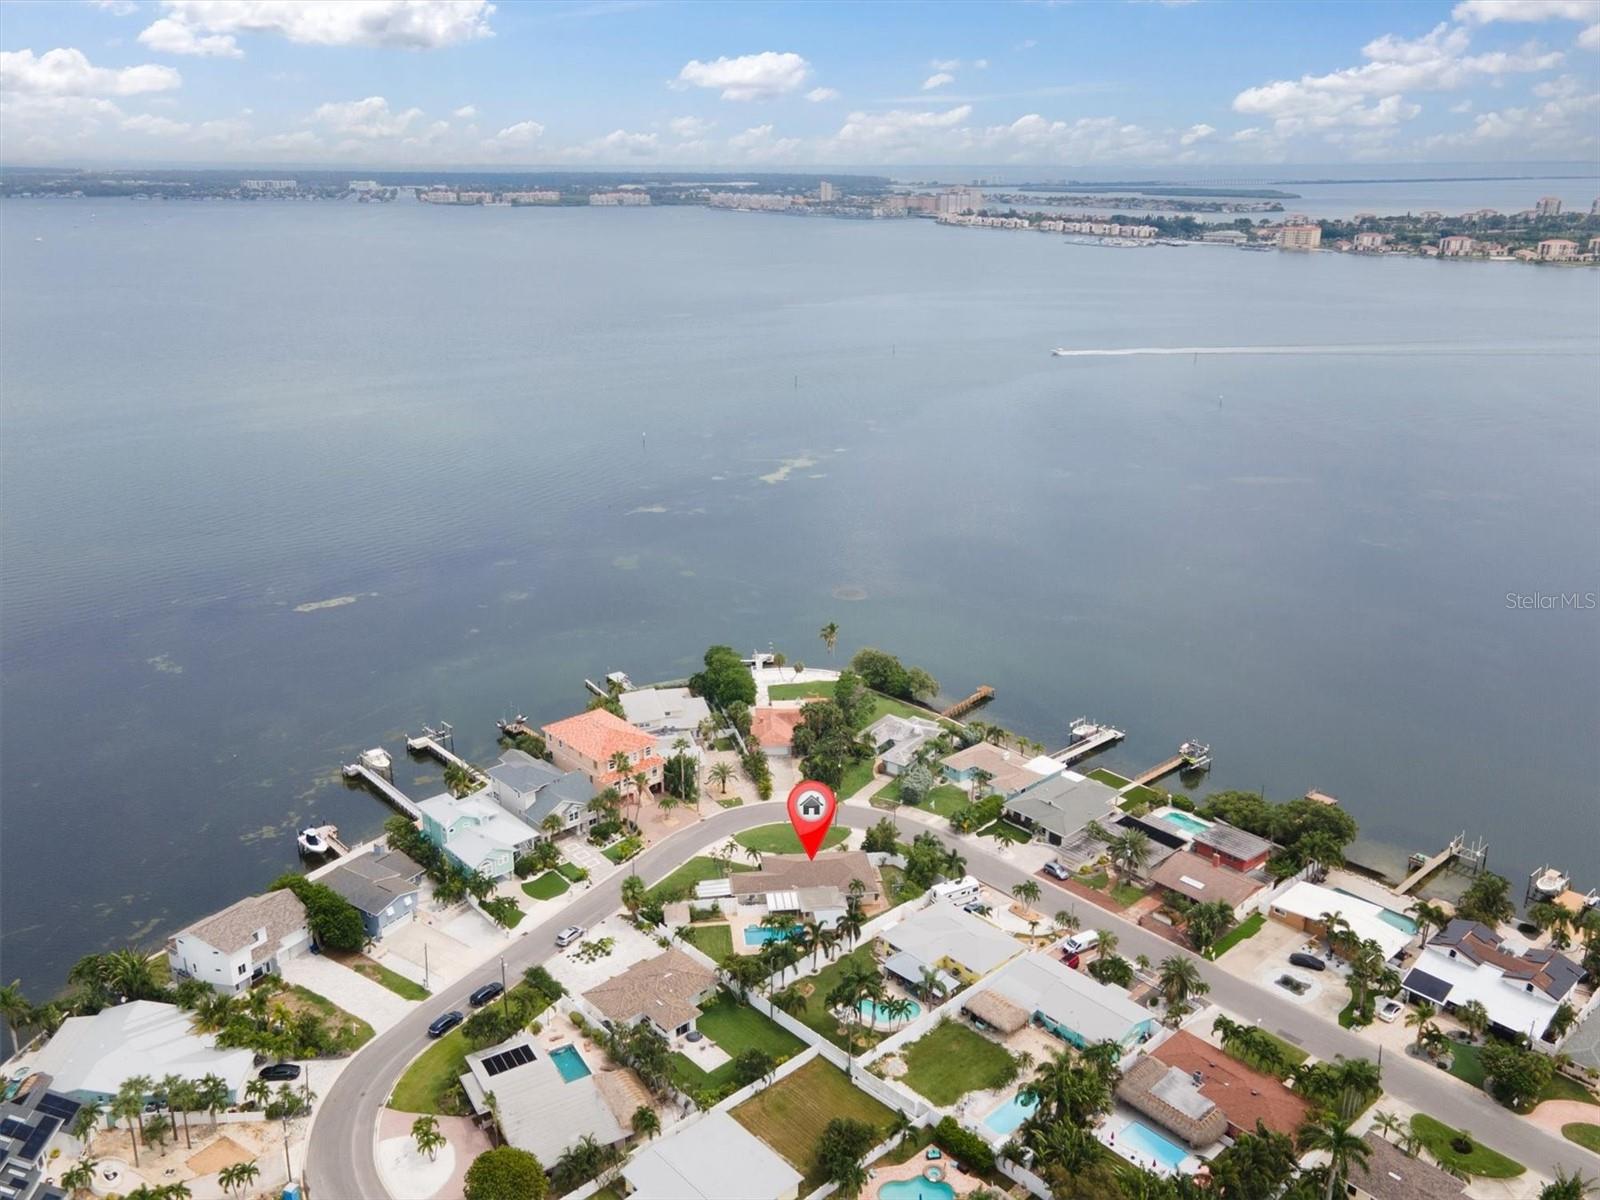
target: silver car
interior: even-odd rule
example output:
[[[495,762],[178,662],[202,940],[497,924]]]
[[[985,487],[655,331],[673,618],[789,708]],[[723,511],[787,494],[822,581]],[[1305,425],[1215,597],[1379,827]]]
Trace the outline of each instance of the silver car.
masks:
[[[582,926],[573,925],[562,929],[556,936],[555,943],[557,947],[564,948],[583,937],[586,931]]]

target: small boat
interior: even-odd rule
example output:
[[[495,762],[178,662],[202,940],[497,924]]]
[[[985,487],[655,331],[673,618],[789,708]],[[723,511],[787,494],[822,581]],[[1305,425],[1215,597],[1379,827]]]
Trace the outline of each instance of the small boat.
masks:
[[[1552,899],[1565,891],[1569,884],[1569,877],[1557,869],[1546,867],[1533,882],[1534,891],[1546,899]]]
[[[1187,741],[1181,744],[1179,751],[1183,761],[1182,768],[1187,771],[1196,771],[1208,769],[1211,764],[1211,750],[1209,745],[1195,741]]]
[[[324,855],[330,852],[331,847],[319,829],[308,826],[297,834],[297,843],[301,853],[308,855]]]
[[[1071,351],[1065,348],[1057,347],[1052,350],[1052,356],[1061,357],[1071,356]]]

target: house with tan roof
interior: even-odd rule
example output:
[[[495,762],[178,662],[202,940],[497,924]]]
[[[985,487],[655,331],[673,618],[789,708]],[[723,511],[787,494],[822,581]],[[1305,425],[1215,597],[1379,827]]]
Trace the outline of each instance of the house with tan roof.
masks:
[[[1180,850],[1169,855],[1149,871],[1150,880],[1165,889],[1199,903],[1225,901],[1233,910],[1236,918],[1244,916],[1244,911],[1267,885],[1266,881],[1219,864],[1212,857],[1187,850]]]
[[[603,708],[596,708],[545,726],[541,730],[552,758],[556,765],[567,771],[579,771],[587,775],[598,789],[616,785],[629,791],[628,781],[638,774],[644,774],[651,790],[661,786],[664,760],[657,750],[657,739]],[[616,770],[611,763],[619,752],[627,757],[629,764],[627,771]]]
[[[1148,1055],[1197,1082],[1198,1092],[1224,1112],[1231,1137],[1256,1130],[1257,1121],[1270,1130],[1294,1137],[1310,1111],[1307,1103],[1275,1077],[1248,1066],[1186,1030],[1178,1030],[1156,1045]]]
[[[758,707],[752,710],[750,739],[762,748],[769,757],[786,758],[790,756],[794,729],[802,720],[803,710],[799,707]]]
[[[1356,1200],[1452,1200],[1463,1195],[1467,1183],[1407,1153],[1375,1132],[1369,1132],[1363,1137],[1370,1153],[1366,1161],[1352,1160],[1346,1175],[1349,1196]]]
[[[987,742],[979,742],[944,757],[940,762],[944,775],[952,782],[964,785],[974,784],[980,771],[987,777],[983,795],[994,794],[1008,797],[1039,781],[1046,776],[1030,768],[1031,759]],[[1052,763],[1056,770],[1047,773],[1052,774],[1059,772],[1060,764]]]
[[[264,975],[281,973],[281,962],[307,950],[311,940],[304,906],[291,890],[282,889],[239,901],[175,934],[166,945],[170,973],[176,978],[195,978],[226,995],[239,995]]]
[[[765,903],[771,911],[814,911],[818,909],[843,908],[853,881],[858,880],[865,886],[860,899],[865,906],[882,899],[882,876],[864,851],[836,851],[819,853],[815,860],[803,855],[763,854],[759,870],[733,874],[729,880],[732,893],[743,903]],[[804,908],[796,902],[799,893],[811,893],[812,906]]]
[[[716,973],[681,950],[675,947],[657,956],[634,964],[621,974],[583,993],[581,998],[609,1026],[630,1026],[648,1020],[665,1036],[669,1038],[689,1033],[701,1013],[700,1005],[716,990]]]
[[[1204,1095],[1197,1081],[1187,1073],[1148,1055],[1141,1055],[1124,1072],[1115,1089],[1116,1098],[1170,1132],[1180,1137],[1194,1150],[1219,1142],[1228,1129],[1228,1119],[1214,1101]]]

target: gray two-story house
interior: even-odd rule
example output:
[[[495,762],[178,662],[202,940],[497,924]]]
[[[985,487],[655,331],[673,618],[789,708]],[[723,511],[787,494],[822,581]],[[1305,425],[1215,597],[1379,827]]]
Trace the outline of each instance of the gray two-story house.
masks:
[[[390,927],[411,920],[418,908],[423,868],[408,856],[377,842],[370,852],[349,857],[319,879],[360,911],[368,938],[381,938]]]

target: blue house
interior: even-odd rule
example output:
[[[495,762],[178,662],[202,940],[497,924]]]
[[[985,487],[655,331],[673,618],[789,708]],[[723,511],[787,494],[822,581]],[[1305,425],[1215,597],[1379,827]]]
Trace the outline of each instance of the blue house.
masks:
[[[375,843],[371,852],[347,858],[319,879],[353,905],[361,914],[368,938],[381,938],[390,927],[409,920],[417,910],[423,868],[407,855],[389,849],[382,843]]]

